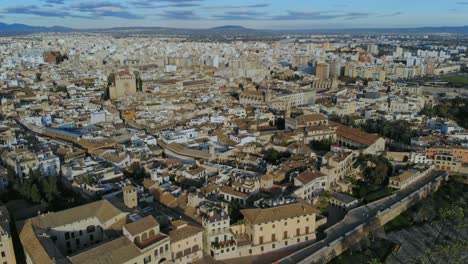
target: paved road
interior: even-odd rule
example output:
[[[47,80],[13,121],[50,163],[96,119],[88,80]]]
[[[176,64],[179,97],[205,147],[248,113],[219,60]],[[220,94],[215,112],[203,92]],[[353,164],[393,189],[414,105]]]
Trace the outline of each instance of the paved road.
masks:
[[[370,223],[374,220],[380,210],[381,211],[386,210],[405,198],[409,196],[421,188],[434,181],[440,176],[447,173],[443,171],[431,171],[428,175],[402,190],[401,190],[390,196],[354,209],[349,212],[342,221],[331,227],[325,230],[326,238],[291,255],[277,262],[282,264],[297,263],[304,260],[308,257],[329,244],[338,239],[362,224]]]

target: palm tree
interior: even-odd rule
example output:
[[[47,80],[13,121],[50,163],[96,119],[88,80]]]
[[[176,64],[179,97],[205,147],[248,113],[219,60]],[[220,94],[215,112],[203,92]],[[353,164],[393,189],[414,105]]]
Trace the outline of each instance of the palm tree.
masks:
[[[381,264],[383,263],[376,258],[374,258],[370,260],[366,263],[371,264]]]

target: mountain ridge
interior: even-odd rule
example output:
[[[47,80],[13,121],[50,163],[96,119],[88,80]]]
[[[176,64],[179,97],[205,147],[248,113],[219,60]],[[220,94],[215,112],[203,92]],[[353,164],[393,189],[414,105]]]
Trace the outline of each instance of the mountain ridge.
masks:
[[[362,33],[398,33],[403,34],[408,33],[443,33],[468,34],[468,25],[464,26],[419,27],[409,28],[359,28],[337,29],[292,29],[288,30],[258,29],[252,29],[237,25],[227,25],[203,29],[190,29],[163,27],[120,27],[106,28],[84,29],[76,29],[67,27],[57,26],[45,27],[47,26],[34,26],[16,23],[14,24],[8,24],[0,22],[0,35],[17,35],[37,33],[60,32],[60,33],[73,32],[117,32],[121,31],[140,32],[151,32],[169,34],[204,34],[247,33],[251,34],[254,33],[286,34],[290,33],[299,34],[315,33],[328,34],[342,34],[351,33],[355,34]]]

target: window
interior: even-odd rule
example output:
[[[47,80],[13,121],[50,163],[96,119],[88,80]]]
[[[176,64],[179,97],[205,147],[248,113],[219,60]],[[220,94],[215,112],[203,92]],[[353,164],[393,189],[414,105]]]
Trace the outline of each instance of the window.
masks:
[[[169,244],[167,244],[166,243],[165,248],[166,251],[169,250]]]
[[[274,225],[273,223],[272,228],[275,228],[275,224]]]
[[[70,238],[70,234],[71,233],[67,232],[65,234],[65,239],[68,240]]]
[[[5,251],[4,253],[2,250],[1,255],[2,257],[6,257]]]
[[[93,241],[94,240],[94,236],[92,235],[89,236],[90,241]]]
[[[272,234],[271,236],[271,240],[274,241],[276,241],[276,234]]]
[[[80,237],[81,236],[83,235],[83,231],[81,229],[79,232]]]
[[[71,232],[71,237],[74,238],[75,237],[75,233],[73,232]]]
[[[283,239],[287,239],[288,237],[288,232],[286,231],[284,231],[283,235]]]
[[[95,226],[88,226],[87,229],[87,233],[91,233],[95,231]]]
[[[264,247],[262,245],[261,247],[261,251],[263,252],[264,251]]]
[[[300,223],[300,219],[299,220],[298,218],[297,223]]]
[[[261,231],[263,231],[263,227],[261,225],[260,230]]]
[[[76,239],[76,243],[79,247],[80,243],[80,239]]]
[[[263,236],[260,236],[259,239],[259,243],[262,244],[263,244]]]
[[[287,221],[285,221],[284,224],[284,226],[287,226]]]
[[[307,227],[309,226],[305,227],[305,233],[308,234],[309,232],[309,227]]]
[[[298,227],[296,230],[296,236],[299,236],[300,234],[300,230]]]
[[[275,244],[272,244],[272,248],[275,249]]]

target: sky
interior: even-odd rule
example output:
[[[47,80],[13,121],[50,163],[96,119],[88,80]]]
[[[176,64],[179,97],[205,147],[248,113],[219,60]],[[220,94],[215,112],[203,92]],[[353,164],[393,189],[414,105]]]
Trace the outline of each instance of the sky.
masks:
[[[63,26],[75,28],[103,28],[133,26],[147,26],[185,28],[207,28],[228,25],[237,25],[257,29],[317,29],[413,27],[434,26],[461,26],[468,25],[468,0],[97,0],[0,0],[0,22],[7,23],[18,23],[37,26]]]

